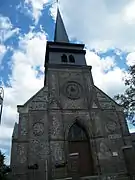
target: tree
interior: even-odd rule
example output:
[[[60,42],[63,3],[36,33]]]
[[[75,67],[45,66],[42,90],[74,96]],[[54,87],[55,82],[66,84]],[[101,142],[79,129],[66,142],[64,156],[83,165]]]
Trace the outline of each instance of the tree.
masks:
[[[114,97],[114,99],[122,105],[124,109],[125,114],[128,120],[134,125],[135,125],[135,65],[129,67],[128,72],[125,76],[124,82],[125,80],[125,86],[127,87],[124,93],[123,94],[119,94]]]
[[[10,167],[4,164],[5,160],[5,158],[6,158],[4,154],[0,151],[0,180],[8,180],[7,176],[10,171]]]

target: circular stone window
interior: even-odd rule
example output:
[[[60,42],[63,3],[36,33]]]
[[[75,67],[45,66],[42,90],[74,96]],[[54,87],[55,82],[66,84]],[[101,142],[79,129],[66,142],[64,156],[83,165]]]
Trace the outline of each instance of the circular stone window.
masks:
[[[64,92],[64,95],[71,99],[75,99],[73,100],[78,99],[81,97],[82,92],[82,88],[80,84],[76,82],[68,82],[66,83],[65,83],[63,88]]]
[[[33,127],[33,134],[36,134],[34,135],[39,136],[43,134],[44,132],[44,124],[40,122],[38,122],[34,124]]]

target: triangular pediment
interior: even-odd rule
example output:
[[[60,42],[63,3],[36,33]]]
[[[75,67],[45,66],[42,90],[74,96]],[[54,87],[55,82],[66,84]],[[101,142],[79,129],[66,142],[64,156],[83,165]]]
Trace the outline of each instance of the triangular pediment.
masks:
[[[42,102],[40,103],[48,101],[47,100],[48,91],[47,87],[44,87],[42,88],[36,93],[27,101],[22,105],[18,105],[17,108],[18,108],[18,113],[20,110],[19,109],[23,109],[21,108],[26,109],[27,112],[27,109],[30,105],[31,103],[36,102]]]
[[[119,111],[123,111],[123,107],[115,102],[114,100],[102,91],[102,90],[95,86],[96,93],[97,95],[97,99],[99,103],[101,109],[115,109]]]

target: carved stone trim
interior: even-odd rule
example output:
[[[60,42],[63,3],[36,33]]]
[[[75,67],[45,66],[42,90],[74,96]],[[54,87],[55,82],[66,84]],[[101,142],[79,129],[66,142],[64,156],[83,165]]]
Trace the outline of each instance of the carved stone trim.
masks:
[[[18,162],[22,164],[26,162],[27,159],[26,154],[26,148],[24,144],[18,144],[17,151],[18,153],[17,154]]]
[[[64,162],[65,158],[64,157],[64,141],[58,141],[60,142],[52,141],[51,144],[51,148],[52,162],[54,162],[54,164],[61,163],[59,162]]]
[[[41,136],[44,132],[44,124],[41,122],[36,122],[33,126],[33,134],[36,136]]]

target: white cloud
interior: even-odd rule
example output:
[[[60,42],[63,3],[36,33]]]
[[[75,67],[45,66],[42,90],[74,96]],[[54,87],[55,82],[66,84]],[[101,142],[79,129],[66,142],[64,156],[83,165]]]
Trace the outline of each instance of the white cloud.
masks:
[[[30,8],[27,8],[27,9],[29,12],[30,15],[30,12],[35,21],[35,24],[37,24],[39,19],[42,14],[42,10],[43,10],[45,5],[49,2],[51,1],[49,0],[25,0],[25,3],[26,7],[29,6],[27,7],[31,6],[32,7],[31,11]]]
[[[116,64],[115,63],[115,59],[112,57],[108,56],[106,57],[101,59],[101,66],[104,71],[108,71],[112,69],[110,68],[113,68]]]
[[[11,137],[12,135],[12,128],[10,128],[12,127],[8,128],[4,126],[0,126],[0,133],[1,131],[0,136],[0,143],[1,141],[1,140],[5,140]]]
[[[23,103],[35,92],[40,89],[41,86],[43,86],[43,75],[42,77],[37,79],[36,77],[38,72],[35,69],[35,67],[40,66],[38,67],[43,67],[44,63],[44,59],[46,44],[46,37],[44,32],[40,32],[36,33],[29,32],[29,33],[25,35],[26,36],[20,38],[19,47],[19,49],[15,51],[12,57],[12,64],[13,62],[12,69],[12,77],[10,77],[10,83],[12,87],[10,88],[6,88],[7,95],[7,99],[6,100],[7,104],[12,103],[16,105],[18,103]]]
[[[102,89],[104,91],[109,95],[112,97],[115,95],[124,91],[125,87],[123,80],[122,80],[124,76],[124,71],[118,67],[116,66],[115,59],[110,57],[106,57],[104,60],[103,58],[101,59],[96,53],[88,51],[87,50],[86,56],[87,64],[92,66],[92,73],[95,85]]]
[[[0,43],[2,44],[8,39],[15,34],[19,33],[19,28],[14,28],[9,18],[4,16],[0,15]]]
[[[71,38],[76,38],[81,41],[85,43],[89,48],[94,48],[100,50],[117,47],[123,50],[131,50],[135,49],[135,45],[134,47],[135,41],[134,35],[135,29],[135,23],[130,23],[131,21],[134,22],[135,12],[134,10],[135,0],[118,0],[120,1],[115,0],[111,1],[105,0],[86,0],[84,1],[80,0],[76,0],[72,1],[72,3],[67,0],[61,0],[60,3],[60,8],[65,24],[67,30],[70,37]],[[51,10],[52,14],[54,19],[55,15],[55,6]],[[128,16],[129,18],[126,17]]]
[[[134,22],[135,18],[135,10],[134,12],[135,6],[135,1],[133,0],[131,1],[129,1],[129,2],[123,11],[123,12],[125,16],[123,17],[125,17],[125,21],[127,21],[127,23],[130,23],[133,24],[131,23],[135,24],[135,20]]]
[[[0,27],[3,29],[11,29],[12,27],[12,25],[10,19],[7,17],[3,17],[5,16],[0,15]]]
[[[20,38],[19,44],[19,48],[13,52],[12,61],[12,74],[9,81],[10,86],[8,87],[4,87],[4,104],[2,116],[2,123],[0,127],[0,149],[3,149],[3,153],[9,151],[11,139],[13,128],[15,121],[18,122],[18,118],[17,107],[18,104],[22,104],[24,103],[32,96],[42,87],[43,87],[44,82],[44,78],[45,77],[41,76],[37,78],[38,71],[37,73],[36,67],[38,66],[43,70],[46,45],[46,36],[45,32],[42,31],[37,33],[30,31],[29,33]],[[8,156],[7,163],[9,163],[9,158]]]
[[[135,52],[132,52],[128,54],[126,60],[127,65],[130,66],[135,65]]]

